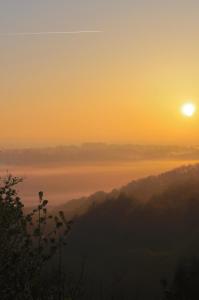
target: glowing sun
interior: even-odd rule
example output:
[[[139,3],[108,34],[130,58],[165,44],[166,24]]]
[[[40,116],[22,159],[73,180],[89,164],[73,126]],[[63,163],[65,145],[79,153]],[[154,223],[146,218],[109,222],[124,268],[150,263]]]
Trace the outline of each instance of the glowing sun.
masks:
[[[196,110],[196,106],[192,103],[186,103],[182,105],[181,110],[182,114],[185,116],[190,118],[191,117],[195,114]]]

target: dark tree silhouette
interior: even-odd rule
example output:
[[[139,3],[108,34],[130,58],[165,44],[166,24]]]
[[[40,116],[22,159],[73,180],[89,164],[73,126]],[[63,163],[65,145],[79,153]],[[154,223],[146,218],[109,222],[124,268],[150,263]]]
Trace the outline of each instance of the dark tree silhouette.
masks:
[[[48,215],[47,208],[48,201],[44,199],[43,192],[39,192],[39,204],[32,212],[26,215],[24,212],[21,200],[18,196],[15,187],[23,179],[11,176],[1,179],[0,192],[0,299],[3,300],[50,299],[66,299],[61,295],[59,290],[60,284],[52,289],[46,286],[42,286],[42,273],[48,263],[57,252],[60,260],[61,250],[65,243],[71,227],[71,222],[67,222],[62,211],[56,217]]]

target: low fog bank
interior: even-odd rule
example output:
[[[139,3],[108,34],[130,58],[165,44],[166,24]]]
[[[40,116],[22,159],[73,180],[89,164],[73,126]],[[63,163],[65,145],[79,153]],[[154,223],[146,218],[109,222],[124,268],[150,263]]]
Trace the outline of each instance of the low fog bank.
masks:
[[[51,148],[19,149],[5,149],[0,151],[0,175],[2,176],[8,173],[25,178],[23,182],[18,188],[24,198],[26,205],[35,205],[37,202],[37,194],[40,190],[44,191],[52,206],[59,205],[73,199],[89,195],[98,191],[110,192],[113,188],[119,188],[132,180],[153,174],[155,175],[173,168],[194,163],[199,160],[199,147],[158,146],[128,145],[124,145],[92,143],[88,143],[80,146],[63,146]]]
[[[138,179],[152,174],[156,175],[161,172],[164,172],[177,167],[194,163],[196,161],[168,160],[164,160],[160,161],[156,160],[152,160],[148,161],[126,162],[119,162],[111,163],[107,162],[95,163],[87,165],[66,165],[60,164],[60,166],[44,167],[32,165],[33,166],[19,166],[5,165],[0,167],[0,173],[3,177],[6,173],[10,173],[16,176],[24,177],[24,181],[18,187],[19,192],[23,197],[25,204],[30,206],[35,205],[38,201],[37,195],[40,190],[44,191],[47,198],[53,206],[59,205],[65,203],[69,200],[79,198],[83,196],[87,196],[98,191],[110,192],[113,188],[119,188],[135,179]]]

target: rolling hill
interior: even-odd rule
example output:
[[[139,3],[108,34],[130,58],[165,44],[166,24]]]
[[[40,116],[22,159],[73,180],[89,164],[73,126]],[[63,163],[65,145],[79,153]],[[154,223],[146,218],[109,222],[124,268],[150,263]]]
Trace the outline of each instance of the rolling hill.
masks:
[[[90,292],[96,300],[101,293],[114,295],[114,299],[140,299],[144,300],[155,299],[160,299],[161,294],[160,279],[165,277],[171,280],[177,266],[181,259],[198,255],[199,247],[199,165],[185,166],[157,176],[153,176],[132,182],[125,186],[108,194],[101,192],[86,198],[75,200],[67,204],[63,208],[67,214],[72,212],[76,217],[65,254],[65,262],[72,272],[76,272],[81,260],[85,260],[87,272],[87,279],[85,289],[85,296],[81,299],[87,299]]]

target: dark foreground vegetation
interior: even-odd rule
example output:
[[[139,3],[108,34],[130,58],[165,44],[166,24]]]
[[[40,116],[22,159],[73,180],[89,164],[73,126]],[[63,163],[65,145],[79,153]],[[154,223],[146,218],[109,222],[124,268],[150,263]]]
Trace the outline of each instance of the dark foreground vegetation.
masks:
[[[1,181],[0,194],[0,300],[51,299],[66,299],[62,286],[63,280],[61,272],[61,252],[66,242],[67,236],[70,230],[71,222],[67,222],[62,212],[57,216],[48,215],[47,208],[48,201],[43,198],[43,193],[39,191],[39,206],[26,216],[23,211],[23,205],[15,190],[16,186],[22,179],[10,176]],[[48,271],[48,264],[58,252],[58,266],[53,273]],[[55,280],[56,275],[58,280]]]
[[[53,215],[49,215],[47,208],[48,202],[40,191],[37,208],[26,214],[21,199],[17,196],[16,185],[22,180],[11,176],[1,180],[0,194],[0,300],[19,300],[116,300],[194,300],[199,299],[199,262],[198,258],[199,248],[199,167],[195,166],[176,170],[157,177],[152,177],[130,184],[119,191],[115,191],[110,194],[98,193],[95,201],[93,196],[83,202],[79,201],[71,216],[71,202],[69,211],[66,206],[62,207],[63,211],[55,210]],[[74,224],[66,219],[70,215],[74,220]],[[86,208],[81,208],[85,202]]]

